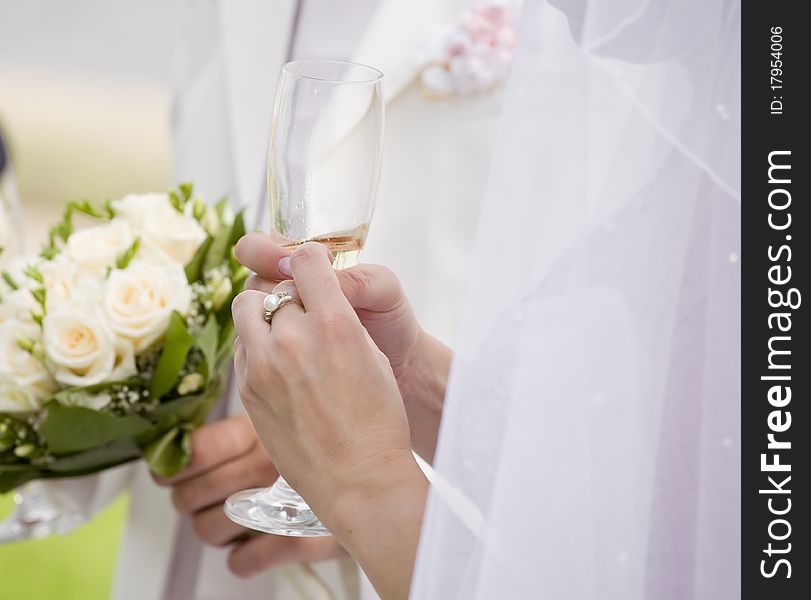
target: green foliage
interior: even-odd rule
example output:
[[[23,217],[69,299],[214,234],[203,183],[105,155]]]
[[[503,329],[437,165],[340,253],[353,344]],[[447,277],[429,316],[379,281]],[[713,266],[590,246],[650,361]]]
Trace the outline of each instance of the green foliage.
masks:
[[[63,213],[62,220],[50,229],[49,236],[49,240],[47,245],[40,254],[44,258],[50,260],[56,256],[59,252],[59,245],[65,243],[74,230],[73,219],[74,214],[79,213],[83,214],[89,217],[105,221],[111,220],[115,215],[112,205],[110,201],[106,202],[101,209],[97,209],[88,199],[68,201]]]
[[[161,477],[168,477],[178,472],[188,464],[191,456],[191,429],[187,426],[179,426],[171,429],[145,448],[144,457],[152,472]]]
[[[206,367],[206,384],[214,377],[216,371],[217,356],[218,350],[219,326],[215,317],[209,317],[208,321],[199,335],[196,344],[200,349],[204,355]]]
[[[207,223],[214,235],[208,235],[184,270],[195,295],[195,310],[186,317],[174,312],[156,355],[143,354],[138,356],[140,374],[130,381],[106,382],[97,385],[59,390],[38,414],[22,420],[0,413],[0,494],[30,480],[79,476],[92,473],[143,457],[155,474],[170,476],[187,464],[190,456],[190,436],[193,429],[203,423],[211,408],[221,395],[225,368],[233,352],[234,329],[230,313],[230,302],[243,288],[249,272],[236,261],[232,246],[246,233],[243,212],[236,213],[230,225],[226,223],[227,204],[225,198],[207,210],[199,198],[193,197],[193,186],[184,183],[168,194],[174,208],[186,212],[192,201],[194,218]],[[73,217],[77,214],[100,220],[110,220],[116,215],[110,200],[99,208],[84,199],[68,203],[59,222],[52,228],[42,257],[54,258],[74,231]],[[28,288],[41,309],[32,316],[41,324],[45,314],[46,294],[43,274],[32,265],[22,272],[33,284]],[[141,240],[137,239],[116,258],[115,268],[126,269],[138,254]],[[205,382],[195,394],[187,384],[180,398],[176,387],[188,373],[199,373]],[[105,408],[98,410],[83,407],[84,400],[103,394],[109,394],[112,400]],[[42,346],[33,340],[20,338],[17,342],[21,348],[42,360]],[[23,286],[9,272],[1,275],[9,288],[19,289]]]
[[[228,226],[223,224],[215,236],[214,236],[203,263],[203,271],[204,273],[212,269],[219,267],[225,260],[230,247],[229,243],[231,238],[231,232],[234,225]]]
[[[13,290],[19,289],[19,285],[17,283],[13,278],[7,271],[3,271],[0,275],[9,287]]]
[[[203,263],[205,260],[208,250],[212,243],[212,237],[207,237],[198,249],[190,262],[185,267],[186,278],[189,283],[197,281],[201,278]]]
[[[24,268],[23,272],[27,277],[40,284],[44,284],[44,278],[40,271],[36,267],[32,266],[28,266]]]
[[[78,406],[63,406],[53,401],[46,405],[46,417],[40,429],[49,450],[56,456],[98,448],[116,440],[132,437],[147,432],[151,426],[148,420],[136,415],[119,417],[106,413]]]
[[[195,341],[188,331],[185,320],[176,310],[171,316],[168,328],[164,338],[163,348],[150,384],[150,396],[154,399],[160,399],[177,385],[179,373],[186,361],[187,356]]]
[[[168,193],[170,203],[177,211],[183,213],[185,210],[185,206],[190,199],[193,192],[193,184],[186,182],[179,185],[177,190],[170,190]]]
[[[136,238],[128,249],[121,253],[116,260],[116,269],[126,269],[139,250],[141,242],[140,238]]]

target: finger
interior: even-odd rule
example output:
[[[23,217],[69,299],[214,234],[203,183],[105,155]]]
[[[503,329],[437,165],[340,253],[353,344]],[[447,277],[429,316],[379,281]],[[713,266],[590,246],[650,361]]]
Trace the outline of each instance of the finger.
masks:
[[[264,320],[264,299],[268,294],[254,290],[246,290],[237,295],[232,304],[232,314],[236,332],[247,355],[251,355],[252,352],[262,352],[263,347],[267,345],[269,338],[269,326]]]
[[[271,567],[286,563],[299,562],[312,562],[337,557],[342,553],[342,549],[334,538],[330,537],[322,538],[304,538],[286,537],[271,535],[262,535],[250,539],[236,547],[230,554],[228,558],[228,566],[232,573],[240,577],[249,577]]]
[[[172,489],[172,501],[179,513],[187,515],[216,504],[220,505],[231,494],[244,488],[269,486],[278,476],[274,466],[261,448],[255,447],[252,451],[258,454],[247,454],[219,465],[215,468],[179,483]]]
[[[286,274],[279,269],[279,261],[283,258],[291,256],[290,250],[283,247],[276,243],[267,235],[259,233],[248,233],[237,242],[234,251],[238,261],[243,265],[266,279],[284,280],[291,278],[288,270]]]
[[[279,282],[278,280],[264,278],[258,275],[251,275],[246,281],[244,290],[256,290],[265,293],[271,293],[273,289]]]
[[[224,546],[248,534],[248,530],[230,520],[225,514],[222,506],[218,504],[196,513],[192,518],[192,525],[197,536],[206,544],[217,547]]]
[[[342,292],[335,272],[332,266],[332,261],[329,251],[323,246],[317,243],[308,242],[296,249],[291,257],[291,268],[296,285],[305,308],[307,312],[347,312],[352,309]]]
[[[288,295],[295,299],[297,302],[301,302],[300,294],[294,281],[290,280],[279,282],[272,290],[272,293],[277,294],[284,295]]]
[[[248,453],[257,445],[257,437],[250,434],[246,435],[246,415],[239,415],[221,421],[206,425],[194,431],[191,437],[191,458],[189,464],[178,474],[170,478],[155,478],[158,483],[165,486],[176,485],[181,482],[195,477],[221,464]],[[247,427],[253,427],[248,422]]]
[[[399,281],[392,271],[380,265],[368,265],[364,264],[348,269],[336,272],[343,293],[353,308],[360,310],[370,310],[376,312],[389,312],[398,308],[406,300]]]
[[[283,328],[292,328],[293,331],[299,331],[297,321],[305,312],[305,310],[298,291],[293,281],[284,281],[274,288],[273,294],[285,294],[293,298],[294,302],[287,302],[273,313],[272,322],[271,334],[277,336],[279,331]]]
[[[247,359],[244,346],[238,336],[235,340],[234,366],[237,382],[240,383],[244,381],[247,376]]]

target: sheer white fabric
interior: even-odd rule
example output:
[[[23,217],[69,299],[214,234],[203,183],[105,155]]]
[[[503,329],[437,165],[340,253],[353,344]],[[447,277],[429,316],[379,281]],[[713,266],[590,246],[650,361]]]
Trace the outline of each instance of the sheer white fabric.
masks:
[[[461,334],[457,342],[432,486],[411,593],[414,599],[722,599],[740,597],[740,6],[736,0],[626,0],[606,2],[527,0],[487,198],[481,217]]]

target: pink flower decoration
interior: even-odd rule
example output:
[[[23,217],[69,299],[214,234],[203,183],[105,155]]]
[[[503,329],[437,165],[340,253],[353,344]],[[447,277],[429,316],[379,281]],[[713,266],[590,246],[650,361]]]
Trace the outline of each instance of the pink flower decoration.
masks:
[[[436,28],[432,45],[423,55],[420,83],[423,92],[430,97],[445,97],[457,94],[469,94],[489,91],[504,81],[509,73],[513,58],[516,38],[516,11],[511,2],[491,0],[480,4],[464,13],[457,26]]]

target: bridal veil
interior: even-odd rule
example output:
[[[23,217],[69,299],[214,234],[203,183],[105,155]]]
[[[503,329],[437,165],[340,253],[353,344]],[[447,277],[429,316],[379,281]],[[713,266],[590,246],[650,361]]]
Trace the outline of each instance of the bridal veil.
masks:
[[[740,4],[734,0],[552,0],[525,0],[517,52],[478,236],[455,358],[411,596],[416,599],[723,599],[740,597]]]

